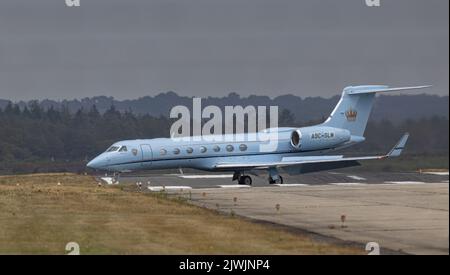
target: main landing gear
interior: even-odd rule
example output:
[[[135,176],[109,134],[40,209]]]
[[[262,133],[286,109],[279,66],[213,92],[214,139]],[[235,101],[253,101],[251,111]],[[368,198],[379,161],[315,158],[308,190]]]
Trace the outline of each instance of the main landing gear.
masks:
[[[249,175],[244,175],[243,172],[235,172],[233,175],[233,181],[238,181],[238,184],[243,185],[252,185],[252,179]],[[283,184],[283,177],[279,175],[278,171],[275,169],[269,169],[269,176],[268,178],[269,184]]]
[[[233,181],[236,180],[238,181],[238,184],[243,185],[252,185],[252,178],[250,176],[244,175],[239,172],[235,172],[233,176]]]
[[[252,178],[249,176],[241,176],[238,181],[239,184],[244,185],[252,185]]]

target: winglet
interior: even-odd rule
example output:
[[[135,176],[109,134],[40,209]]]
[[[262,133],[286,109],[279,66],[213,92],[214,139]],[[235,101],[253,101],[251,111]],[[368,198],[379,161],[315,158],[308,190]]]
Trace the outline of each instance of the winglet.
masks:
[[[409,133],[405,133],[399,141],[391,150],[386,156],[387,157],[397,157],[401,155],[402,151],[404,148],[409,137]]]

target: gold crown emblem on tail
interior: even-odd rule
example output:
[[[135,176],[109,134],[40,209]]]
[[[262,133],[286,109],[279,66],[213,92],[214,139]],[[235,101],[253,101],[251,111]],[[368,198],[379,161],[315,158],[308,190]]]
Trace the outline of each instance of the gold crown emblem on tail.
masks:
[[[357,116],[357,111],[350,108],[350,109],[345,112],[345,115],[348,121],[355,121]]]

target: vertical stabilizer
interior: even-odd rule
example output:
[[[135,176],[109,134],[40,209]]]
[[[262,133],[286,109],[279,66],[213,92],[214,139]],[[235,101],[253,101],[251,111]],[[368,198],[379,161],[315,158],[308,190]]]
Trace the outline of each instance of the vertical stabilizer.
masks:
[[[389,88],[388,86],[376,85],[368,85],[364,86],[351,86],[344,89],[340,100],[331,114],[322,125],[350,130],[351,135],[359,136],[363,136],[372,108],[376,92],[383,92],[398,91],[427,88],[431,86],[404,87],[398,88]]]

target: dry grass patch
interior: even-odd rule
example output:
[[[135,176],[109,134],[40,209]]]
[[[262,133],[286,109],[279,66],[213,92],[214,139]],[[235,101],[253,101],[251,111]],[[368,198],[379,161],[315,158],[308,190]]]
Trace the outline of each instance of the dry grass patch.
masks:
[[[70,174],[35,174],[20,176],[0,176],[0,254],[65,254],[65,244],[72,241],[79,243],[82,254],[272,254],[356,254],[364,252],[352,247],[342,247],[312,240],[309,237],[264,225],[254,223],[234,217],[229,217],[179,201],[155,194],[146,194],[123,191],[120,187],[99,187],[93,177]]]

